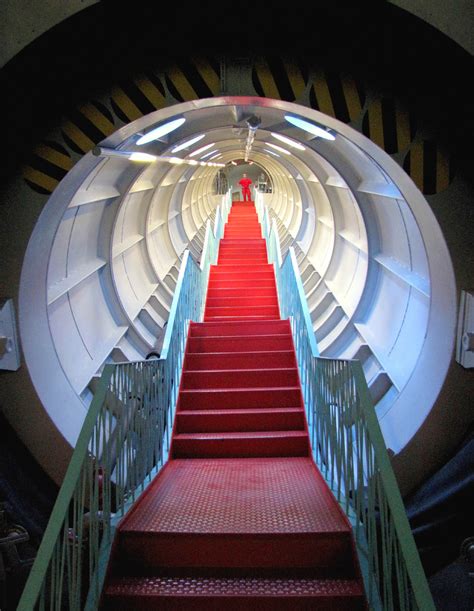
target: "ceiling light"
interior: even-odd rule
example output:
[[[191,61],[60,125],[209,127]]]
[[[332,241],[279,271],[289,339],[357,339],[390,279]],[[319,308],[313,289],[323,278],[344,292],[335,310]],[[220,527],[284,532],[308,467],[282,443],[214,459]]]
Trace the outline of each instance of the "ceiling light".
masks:
[[[217,149],[215,149],[211,151],[206,153],[206,154],[201,157],[201,159],[204,159],[210,156],[211,155],[218,153]]]
[[[200,148],[189,154],[190,157],[196,156],[213,146],[215,146],[215,143],[210,143]]]
[[[171,150],[171,153],[175,153],[180,151],[194,144],[199,141],[206,136],[204,135],[206,134],[201,134],[184,142]]]
[[[329,140],[335,140],[335,136],[330,132],[325,129],[305,120],[299,118],[291,115],[285,115],[285,120],[291,124],[301,129],[318,137]]]
[[[173,164],[182,164],[186,162],[181,158],[177,157],[171,157],[166,160]]]
[[[133,152],[129,155],[129,159],[133,161],[142,162],[153,162],[157,160],[156,156],[145,153],[137,152]]]
[[[266,149],[262,149],[266,152],[276,157],[280,157],[280,155],[279,155],[273,151]]]
[[[186,163],[188,163],[190,165],[198,165],[199,162],[196,160],[187,160]]]
[[[272,143],[267,143],[268,145],[269,146],[280,152],[287,155],[291,155],[291,153],[285,149],[279,146]]]
[[[221,155],[222,154],[218,153],[209,158],[209,162],[210,161],[217,158],[221,157]]]
[[[305,147],[299,143],[283,135],[277,133],[271,132],[271,135],[275,138],[287,144],[291,147],[300,150],[304,151]]]
[[[179,127],[185,122],[185,118],[180,118],[163,124],[147,133],[138,139],[136,143],[138,145],[142,145],[157,139],[173,131]]]

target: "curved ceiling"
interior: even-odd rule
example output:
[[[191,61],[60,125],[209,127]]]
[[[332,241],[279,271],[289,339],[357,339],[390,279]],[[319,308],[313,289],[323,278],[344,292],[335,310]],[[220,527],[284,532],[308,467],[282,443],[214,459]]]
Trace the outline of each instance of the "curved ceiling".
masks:
[[[184,103],[149,114],[121,128],[101,143],[101,150],[85,155],[60,183],[43,210],[29,244],[23,268],[20,293],[20,327],[26,359],[34,385],[53,423],[73,445],[104,362],[141,358],[156,345],[168,313],[181,258],[187,245],[199,257],[204,225],[223,197],[215,192],[216,167],[165,162],[165,157],[224,164],[224,173],[234,167],[230,161],[244,157],[249,118],[260,120],[249,157],[269,174],[274,189],[262,197],[279,223],[284,246],[295,245],[314,329],[322,356],[361,359],[388,446],[397,453],[406,445],[424,421],[442,385],[451,357],[456,309],[454,280],[450,259],[441,231],[425,199],[399,165],[371,141],[343,123],[308,108],[267,98],[221,97]],[[334,140],[323,139],[292,125],[284,118],[289,112],[331,132]],[[143,145],[138,144],[139,137],[177,117],[186,120],[177,130]],[[153,163],[136,163],[123,154],[144,152],[157,158]],[[202,140],[173,154],[173,149],[202,133]],[[275,138],[274,133],[290,138],[300,149]],[[201,155],[192,153],[212,143]]]

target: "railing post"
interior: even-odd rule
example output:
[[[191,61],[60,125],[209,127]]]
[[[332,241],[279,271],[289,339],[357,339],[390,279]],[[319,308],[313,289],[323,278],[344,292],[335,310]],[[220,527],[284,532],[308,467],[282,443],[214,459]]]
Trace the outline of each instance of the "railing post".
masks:
[[[70,611],[81,611],[84,600],[87,610],[96,608],[111,546],[111,536],[116,521],[122,517],[164,464],[167,457],[188,330],[190,320],[201,320],[210,264],[215,262],[225,207],[230,199],[230,191],[216,213],[215,234],[211,229],[211,222],[207,221],[205,243],[200,267],[194,262],[188,249],[184,252],[166,328],[160,360],[105,365],[98,387],[88,411],[43,539],[19,603],[19,611],[31,611],[39,601],[40,609],[60,609],[63,595],[67,592]],[[82,574],[86,555],[90,562],[89,575]],[[85,592],[82,577],[89,578],[89,593]],[[100,486],[95,469],[100,469]]]
[[[87,414],[76,444],[73,454],[57,497],[37,554],[24,590],[20,599],[17,611],[31,611],[39,596],[48,572],[50,561],[64,524],[64,517],[67,513],[71,500],[73,496],[84,465],[84,461],[89,459],[88,450],[91,436],[97,417],[99,409],[105,399],[114,367],[106,364],[93,400]]]
[[[424,611],[434,611],[434,604],[413,537],[360,362],[320,358],[294,249],[290,247],[283,263],[276,221],[269,222],[268,208],[263,205],[260,213],[263,219],[263,233],[266,239],[269,262],[274,263],[281,316],[290,320],[314,455],[323,475],[346,513],[354,523],[358,543],[362,542],[365,552],[360,555],[369,600],[374,609],[418,609]],[[364,511],[366,476],[372,489],[369,493],[369,505]],[[380,536],[376,522],[376,495],[380,503]],[[411,583],[412,600],[406,581]],[[392,578],[397,584],[392,588]],[[391,557],[396,549],[396,558]],[[385,539],[387,531],[391,534]]]
[[[379,475],[387,494],[389,505],[402,554],[408,566],[408,573],[412,586],[413,594],[419,609],[425,611],[435,611],[432,597],[406,513],[405,508],[388,454],[378,420],[372,405],[371,399],[360,362],[354,360],[351,365],[359,394],[361,404],[370,434],[371,441],[375,449],[379,466]]]

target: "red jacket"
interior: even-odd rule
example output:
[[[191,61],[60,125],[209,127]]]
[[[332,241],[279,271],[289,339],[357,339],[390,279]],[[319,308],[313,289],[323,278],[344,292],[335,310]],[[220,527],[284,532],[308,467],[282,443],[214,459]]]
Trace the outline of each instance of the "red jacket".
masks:
[[[252,183],[251,179],[247,178],[242,178],[239,182],[239,183],[243,189],[248,189],[249,187]]]

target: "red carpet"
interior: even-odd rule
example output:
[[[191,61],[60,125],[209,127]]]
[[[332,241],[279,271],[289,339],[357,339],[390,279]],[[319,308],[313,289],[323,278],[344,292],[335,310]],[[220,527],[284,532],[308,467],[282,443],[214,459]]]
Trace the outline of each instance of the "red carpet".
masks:
[[[292,337],[288,321],[280,320],[273,267],[267,263],[266,249],[253,203],[234,202],[220,247],[218,265],[211,268],[204,323],[191,323],[172,439],[171,459],[120,525],[103,597],[103,609],[235,610],[366,609],[366,605],[348,521],[320,475],[310,455],[310,446]]]

